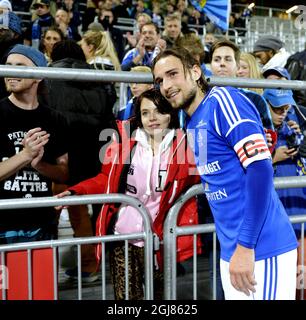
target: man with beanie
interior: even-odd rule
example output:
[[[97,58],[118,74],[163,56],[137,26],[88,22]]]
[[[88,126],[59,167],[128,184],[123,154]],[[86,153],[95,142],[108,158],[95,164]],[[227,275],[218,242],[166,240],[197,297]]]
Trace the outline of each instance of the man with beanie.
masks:
[[[52,196],[52,181],[64,182],[68,179],[67,132],[66,122],[62,115],[38,102],[38,92],[43,84],[43,79],[24,79],[12,77],[5,77],[5,83],[10,95],[0,101],[0,158],[2,162],[0,168],[0,173],[0,199],[25,198]],[[54,208],[40,208],[5,210],[1,211],[0,226],[0,244],[53,239],[57,238],[57,218]],[[11,66],[34,67],[47,67],[47,62],[43,54],[34,48],[18,44],[12,48],[8,54],[6,64]]]
[[[6,60],[7,54],[13,46],[19,43],[22,43],[22,36],[21,19],[13,12],[7,11],[9,10],[4,10],[0,15],[0,64],[5,64]],[[7,91],[6,91],[3,78],[1,76],[0,81],[0,99],[1,99],[7,96]],[[1,7],[1,1],[0,2],[0,9]]]
[[[278,38],[274,36],[270,35],[266,36],[260,38],[255,42],[253,51],[256,58],[258,58],[262,66],[262,70],[263,72],[269,68],[277,66],[284,67],[288,58],[290,55],[286,50],[284,46],[285,44]]]

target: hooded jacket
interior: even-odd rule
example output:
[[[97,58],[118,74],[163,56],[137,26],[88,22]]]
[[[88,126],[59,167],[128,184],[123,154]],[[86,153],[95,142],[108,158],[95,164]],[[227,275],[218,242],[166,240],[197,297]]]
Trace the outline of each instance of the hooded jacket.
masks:
[[[195,166],[192,152],[187,145],[186,134],[180,130],[176,130],[176,134],[172,142],[169,158],[169,163],[165,182],[161,197],[158,213],[153,223],[153,231],[162,241],[163,237],[163,227],[166,216],[168,212],[180,195],[187,191],[192,186],[200,182],[200,179]],[[130,138],[126,129],[130,121],[118,122],[118,128],[121,135],[121,139],[117,137],[109,146],[106,151],[100,174],[95,177],[82,182],[70,188],[75,193],[81,195],[87,194],[116,193],[125,193],[125,188],[127,177],[127,173],[129,166],[129,160],[137,143],[134,138]],[[96,224],[96,235],[101,236],[113,231],[113,223],[119,210],[119,206],[115,204],[103,204],[101,211]],[[198,223],[197,203],[194,197],[185,203],[179,214],[178,221],[178,225],[194,225]],[[177,241],[177,261],[182,261],[187,259],[193,255],[193,235],[179,237]],[[157,253],[157,259],[161,267],[161,248]],[[101,249],[99,245],[97,248],[97,258],[100,262]],[[198,240],[197,246],[200,253],[200,240]]]
[[[280,67],[284,67],[286,64],[288,57],[289,59],[290,54],[291,53],[287,52],[285,48],[281,48],[262,68],[262,72],[266,71],[267,69],[272,68],[277,66]]]

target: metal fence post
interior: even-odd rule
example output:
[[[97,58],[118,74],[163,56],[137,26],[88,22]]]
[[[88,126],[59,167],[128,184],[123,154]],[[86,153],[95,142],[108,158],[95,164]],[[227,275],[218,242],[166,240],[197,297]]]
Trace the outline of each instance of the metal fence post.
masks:
[[[53,207],[61,205],[76,205],[87,204],[110,203],[122,203],[130,205],[137,209],[142,216],[143,220],[144,229],[143,233],[115,235],[108,235],[101,237],[75,238],[71,240],[53,240],[11,244],[7,245],[1,245],[0,250],[1,256],[4,257],[4,252],[23,250],[28,250],[28,269],[30,274],[28,283],[29,299],[32,299],[32,279],[31,250],[34,249],[50,247],[52,248],[63,245],[78,245],[78,263],[80,266],[80,245],[85,244],[100,243],[101,239],[106,242],[135,239],[143,239],[144,243],[145,275],[144,273],[145,290],[144,295],[146,300],[153,300],[153,243],[152,222],[151,218],[146,209],[138,199],[122,194],[102,194],[100,195],[78,196],[71,196],[59,199],[55,197],[45,197],[13,199],[0,200],[0,217],[1,215],[1,209],[17,209],[39,207]],[[78,273],[79,277],[78,292],[78,298],[82,299],[82,290],[80,281],[81,271],[79,266]],[[53,265],[56,265],[55,256],[53,253]],[[57,298],[56,293],[54,298]]]
[[[203,193],[203,188],[201,184],[192,187],[183,195],[176,202],[169,211],[164,226],[164,291],[165,299],[169,300],[172,299],[176,299],[176,244],[177,236],[204,233],[215,232],[215,228],[214,224],[199,225],[193,226],[187,226],[177,227],[177,221],[178,213],[187,200],[196,195]],[[274,178],[274,185],[276,189],[295,188],[306,187],[306,176],[295,176],[291,177]],[[214,243],[213,247],[214,265],[213,298],[214,300],[216,297],[216,280],[215,276],[216,264],[216,253],[215,255],[216,247],[216,236],[214,233]],[[291,223],[301,223],[306,222],[306,215],[304,216],[290,216]],[[302,281],[302,285],[304,289],[304,267],[302,267],[303,276]],[[302,235],[304,235],[304,229],[302,226]],[[301,256],[303,257],[304,253],[302,252]],[[301,297],[303,297],[303,293],[301,293]]]

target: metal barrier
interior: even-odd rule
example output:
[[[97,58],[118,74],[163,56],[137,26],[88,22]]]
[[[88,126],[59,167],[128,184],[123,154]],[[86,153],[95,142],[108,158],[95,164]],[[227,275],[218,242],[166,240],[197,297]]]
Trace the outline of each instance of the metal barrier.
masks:
[[[126,105],[127,99],[125,94],[126,90],[126,83],[152,83],[153,79],[152,75],[148,73],[125,71],[110,71],[86,69],[76,69],[40,67],[32,67],[14,66],[0,65],[0,76],[9,77],[28,78],[62,80],[83,81],[119,82],[121,83],[120,88],[119,106],[117,105],[118,109],[122,106]],[[214,85],[221,86],[225,85],[237,87],[256,88],[279,88],[301,90],[306,90],[306,81],[268,80],[265,79],[261,80],[255,79],[233,78],[211,77],[206,79],[210,85]],[[119,111],[114,109],[115,114]]]
[[[194,234],[194,246],[193,267],[196,267],[197,262],[195,241],[198,234],[207,233],[213,233],[213,284],[213,299],[216,300],[216,241],[215,224],[205,224],[193,226],[187,226],[177,227],[177,218],[180,210],[187,200],[204,192],[201,183],[192,187],[183,195],[176,202],[169,211],[164,224],[164,236],[163,240],[164,250],[164,296],[166,300],[176,300],[176,267],[177,237],[180,236]],[[296,176],[298,177],[274,178],[274,185],[276,189],[295,188],[306,187],[306,176]],[[304,216],[291,216],[289,220],[293,223],[302,223],[306,222],[306,211]],[[197,291],[195,277],[196,272],[194,270],[193,287],[193,295],[195,300],[197,297]],[[303,241],[301,245],[302,255],[302,261],[304,261],[304,245]],[[304,237],[304,224],[302,224],[302,230],[301,237]],[[304,288],[304,276],[302,280]],[[300,296],[303,297],[303,289]],[[302,266],[303,277],[304,275],[304,271]]]
[[[123,203],[132,206],[137,209],[143,218],[144,232],[132,234],[127,234],[109,235],[98,237],[77,238],[64,240],[54,240],[42,241],[5,245],[0,246],[1,261],[5,266],[5,252],[21,250],[28,250],[28,260],[31,261],[31,250],[41,248],[53,248],[53,262],[54,270],[57,270],[57,263],[56,248],[62,246],[77,245],[78,273],[78,299],[82,300],[81,269],[81,244],[94,244],[101,243],[102,249],[102,266],[101,270],[102,282],[102,299],[105,299],[105,243],[115,241],[125,241],[125,275],[126,283],[125,287],[126,299],[128,299],[128,252],[127,250],[128,240],[144,239],[144,251],[145,271],[144,275],[145,289],[145,299],[149,300],[153,299],[153,244],[152,223],[151,218],[146,209],[140,201],[133,197],[121,194],[102,194],[100,195],[78,196],[67,197],[59,199],[54,197],[45,197],[26,199],[14,199],[0,200],[0,218],[1,216],[1,209],[18,209],[38,207],[52,207],[62,205],[75,205],[90,204],[113,203]],[[30,301],[32,298],[32,271],[31,264],[28,262],[28,296]],[[58,289],[58,282],[56,271],[54,274],[54,288]],[[2,293],[3,299],[6,299],[6,295],[5,286],[2,286]],[[58,300],[57,290],[55,290],[54,299]],[[5,272],[1,277],[6,279]]]
[[[109,71],[86,69],[51,68],[49,67],[32,67],[16,66],[0,65],[0,77],[32,78],[39,79],[67,80],[78,81],[99,81],[103,82],[146,83],[152,83],[153,79],[152,75],[148,73],[125,71]],[[258,79],[211,77],[206,79],[210,85],[224,86],[228,86],[252,88],[279,88],[299,90],[306,90],[306,81],[290,80],[276,80]]]

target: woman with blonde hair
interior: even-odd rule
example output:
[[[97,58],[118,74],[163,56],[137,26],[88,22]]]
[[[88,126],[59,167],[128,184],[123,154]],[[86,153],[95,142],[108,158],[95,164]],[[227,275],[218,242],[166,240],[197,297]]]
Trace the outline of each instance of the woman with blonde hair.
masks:
[[[248,98],[254,103],[258,110],[261,116],[262,124],[266,130],[270,130],[269,133],[273,135],[272,139],[276,140],[275,135],[271,130],[274,130],[274,127],[269,107],[266,100],[263,96],[263,88],[244,88],[241,89]],[[237,77],[249,78],[256,79],[263,79],[262,75],[256,60],[252,54],[248,53],[240,53],[240,60],[239,67],[237,73]]]
[[[121,69],[119,59],[112,41],[108,32],[106,31],[88,31],[82,36],[82,40],[80,42],[81,47],[86,57],[87,63],[94,65],[96,69],[111,70],[120,71]]]
[[[263,79],[260,69],[257,62],[255,58],[252,54],[243,52],[242,54],[241,52],[239,66],[237,73],[237,77],[249,78],[256,79]],[[262,95],[263,91],[263,89],[259,88],[249,88],[249,90],[251,90],[258,93],[258,94]]]

